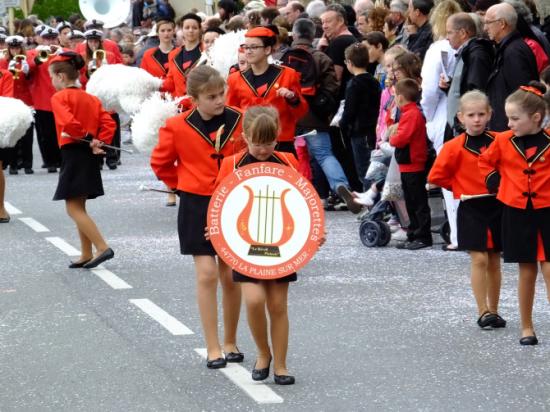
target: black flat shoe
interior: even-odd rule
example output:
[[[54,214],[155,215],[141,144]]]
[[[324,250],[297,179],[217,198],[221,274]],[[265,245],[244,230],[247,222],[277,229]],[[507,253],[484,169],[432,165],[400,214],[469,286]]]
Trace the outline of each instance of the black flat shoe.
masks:
[[[71,262],[68,267],[68,268],[72,269],[77,268],[81,268],[89,262],[90,262],[91,259],[88,259],[88,260],[80,262]]]
[[[175,201],[173,202],[167,202],[165,206],[168,207],[174,207],[176,206],[176,202]]]
[[[34,174],[34,172],[32,168],[25,168],[24,171],[24,173],[28,175],[30,174]]]
[[[531,346],[536,345],[538,344],[538,340],[536,336],[534,335],[530,336],[522,337],[519,341],[520,345],[527,346]]]
[[[0,219],[0,223],[9,223],[11,218],[9,217],[11,216],[6,216],[8,217],[1,217]]]
[[[496,318],[492,325],[490,325],[494,328],[502,328],[506,327],[506,320],[501,317],[500,315],[496,314],[495,313]]]
[[[254,368],[251,375],[253,380],[256,381],[261,381],[267,379],[269,375],[270,368],[271,358],[270,359],[267,368],[259,369]]]
[[[220,358],[222,357],[212,360],[207,360],[206,364],[208,369],[216,369],[225,368],[227,364],[227,362],[225,358]]]
[[[478,326],[483,329],[491,326],[495,323],[497,319],[497,315],[489,312],[485,312],[478,318],[477,322]]]
[[[89,269],[97,267],[97,266],[106,261],[113,258],[114,256],[114,251],[110,248],[106,250],[101,254],[84,265],[83,264],[83,268]]]
[[[226,361],[232,363],[240,363],[244,361],[244,354],[240,352],[230,352],[225,355],[225,357]]]
[[[55,167],[48,167],[47,170],[48,173],[57,173],[57,168]]]
[[[274,380],[275,384],[282,385],[292,385],[295,383],[295,379],[294,376],[286,375],[276,375],[275,373],[274,378]]]

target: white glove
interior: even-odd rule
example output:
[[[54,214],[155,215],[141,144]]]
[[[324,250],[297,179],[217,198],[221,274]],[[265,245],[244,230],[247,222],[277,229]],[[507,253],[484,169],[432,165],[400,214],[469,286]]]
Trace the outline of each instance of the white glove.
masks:
[[[10,60],[8,67],[8,70],[12,72],[16,70],[16,61],[14,60]]]
[[[22,62],[21,66],[21,70],[26,76],[29,72],[29,66],[27,62],[25,60],[24,62]]]
[[[50,46],[44,45],[40,45],[36,47],[37,52],[44,51],[48,51],[49,53],[50,49]]]

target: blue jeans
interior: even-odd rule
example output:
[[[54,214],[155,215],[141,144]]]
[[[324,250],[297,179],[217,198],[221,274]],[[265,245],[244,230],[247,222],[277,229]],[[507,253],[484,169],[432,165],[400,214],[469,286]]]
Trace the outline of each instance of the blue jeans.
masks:
[[[307,146],[310,154],[320,165],[327,179],[331,189],[335,191],[338,186],[342,184],[349,188],[349,184],[346,176],[340,164],[334,155],[332,151],[330,136],[328,132],[318,132],[317,134],[306,137]]]
[[[353,154],[354,162],[359,179],[363,184],[364,190],[368,190],[368,182],[366,182],[365,177],[367,171],[370,163],[370,159],[371,151],[368,146],[366,137],[351,137],[351,143]]]

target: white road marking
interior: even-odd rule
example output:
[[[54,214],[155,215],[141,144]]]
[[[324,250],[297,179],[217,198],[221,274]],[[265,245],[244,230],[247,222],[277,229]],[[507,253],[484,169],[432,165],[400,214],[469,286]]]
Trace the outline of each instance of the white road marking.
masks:
[[[8,214],[13,215],[22,214],[22,212],[11,204],[11,203],[8,202],[6,200],[4,203],[5,208],[8,213]]]
[[[100,266],[91,270],[91,271],[100,278],[111,287],[114,289],[132,289],[132,287],[122,279],[110,271]]]
[[[39,222],[32,218],[28,217],[23,217],[25,218],[19,218],[20,222],[21,221],[32,229],[36,232],[38,233],[49,232],[50,230]]]
[[[265,384],[261,382],[252,380],[250,371],[235,363],[227,363],[227,367],[218,369],[255,401],[260,404],[284,403],[284,399],[277,394]],[[198,348],[194,351],[205,359],[206,359],[207,353],[206,348]]]
[[[135,305],[169,331],[172,335],[188,335],[194,333],[182,323],[164,310],[148,299],[129,299],[130,302]]]
[[[80,255],[80,251],[76,249],[61,238],[59,237],[47,237],[46,240],[51,243],[63,252],[69,256],[78,256]]]

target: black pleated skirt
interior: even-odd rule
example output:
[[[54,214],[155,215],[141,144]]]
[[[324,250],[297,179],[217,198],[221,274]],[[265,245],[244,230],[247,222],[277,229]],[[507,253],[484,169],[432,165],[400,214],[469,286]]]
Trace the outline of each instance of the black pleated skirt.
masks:
[[[457,229],[458,245],[459,249],[469,251],[493,251],[497,252],[502,250],[502,239],[501,230],[502,210],[503,206],[501,202],[494,197],[485,197],[460,202],[457,212]]]
[[[207,222],[207,212],[210,199],[210,196],[199,195],[186,192],[179,192],[180,200],[178,214],[178,232],[180,244],[180,252],[184,255],[202,255],[215,256],[216,253],[210,241],[205,239],[204,235]]]
[[[242,282],[259,283],[260,279],[253,278],[240,273],[235,271],[233,271],[233,281],[236,282]],[[284,283],[293,282],[297,280],[297,273],[295,272],[281,278],[266,281],[272,281],[279,283]]]
[[[0,148],[0,162],[2,162],[3,167],[6,167],[7,165],[11,160],[14,153],[14,149],[12,148]]]
[[[103,187],[100,169],[100,158],[92,153],[92,149],[86,144],[75,143],[77,144],[64,145],[61,149],[61,164],[58,185],[53,200],[61,200],[81,197],[85,197],[91,199],[104,195]]]
[[[503,209],[502,224],[504,261],[510,263],[535,263],[538,261],[548,261],[550,257],[550,208],[533,209],[530,201],[526,209],[519,209],[504,205]]]

